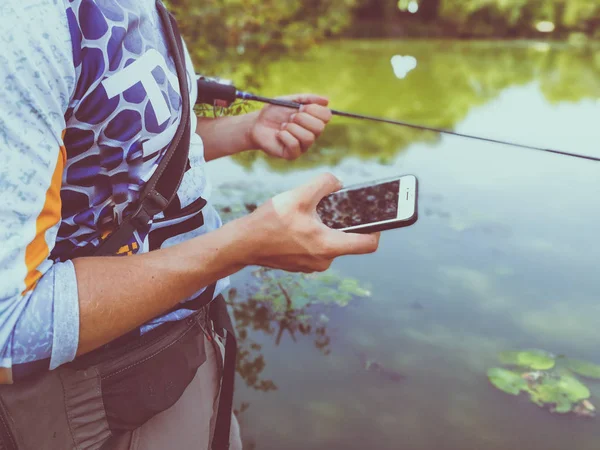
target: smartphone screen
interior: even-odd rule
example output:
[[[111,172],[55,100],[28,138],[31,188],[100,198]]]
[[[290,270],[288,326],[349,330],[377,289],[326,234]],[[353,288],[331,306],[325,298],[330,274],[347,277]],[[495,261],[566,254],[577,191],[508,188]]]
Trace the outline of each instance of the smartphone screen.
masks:
[[[401,178],[373,184],[347,188],[323,198],[317,207],[317,211],[324,224],[335,229],[342,229],[369,224],[392,221],[399,218],[399,209],[402,203],[400,199],[401,189]]]

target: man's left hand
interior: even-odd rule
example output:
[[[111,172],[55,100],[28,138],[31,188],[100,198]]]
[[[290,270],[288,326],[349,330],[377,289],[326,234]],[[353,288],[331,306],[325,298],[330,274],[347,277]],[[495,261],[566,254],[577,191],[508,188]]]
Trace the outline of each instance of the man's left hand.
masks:
[[[331,110],[327,107],[329,102],[327,98],[311,94],[304,94],[284,97],[279,99],[292,101],[303,104],[299,111],[284,107],[268,105],[256,113],[255,121],[249,131],[249,137],[253,147],[260,149],[269,155],[290,160],[296,159],[310,148],[323,131],[332,116]]]

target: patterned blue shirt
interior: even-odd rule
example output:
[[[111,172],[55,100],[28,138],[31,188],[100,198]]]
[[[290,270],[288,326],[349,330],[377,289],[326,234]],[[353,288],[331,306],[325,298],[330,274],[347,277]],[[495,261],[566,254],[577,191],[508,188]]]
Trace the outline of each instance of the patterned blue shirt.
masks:
[[[76,275],[70,259],[75,250],[91,251],[129,214],[141,190],[156,168],[181,119],[182,102],[174,62],[170,55],[154,0],[3,0],[0,9],[2,52],[0,56],[0,289],[0,366],[9,380],[12,365],[50,358],[50,367],[54,368],[73,359],[78,345],[79,313]],[[222,222],[210,202],[200,211],[201,206],[210,196],[210,185],[206,176],[202,141],[195,133],[196,118],[192,112],[190,165],[173,204],[146,229],[136,233],[118,253],[134,254],[172,245],[218,228]],[[184,309],[153,320],[142,328],[146,331],[165,321],[182,319],[191,313]],[[186,51],[190,103],[194,104],[197,95],[193,65]],[[226,287],[228,279],[218,282],[215,296]]]

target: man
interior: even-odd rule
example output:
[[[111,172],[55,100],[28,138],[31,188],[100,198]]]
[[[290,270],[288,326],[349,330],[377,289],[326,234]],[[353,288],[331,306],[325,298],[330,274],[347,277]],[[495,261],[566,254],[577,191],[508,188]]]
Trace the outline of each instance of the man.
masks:
[[[159,165],[182,120],[182,96],[173,55],[166,37],[170,24],[161,3],[150,0],[3,0],[0,9],[3,49],[0,59],[0,362],[0,448],[113,449],[209,448],[215,431],[222,369],[222,345],[205,310],[186,309],[186,301],[205,295],[216,299],[228,284],[227,277],[250,264],[301,272],[325,271],[336,256],[375,252],[379,236],[347,234],[324,227],[314,210],[322,197],[341,188],[338,180],[328,173],[294,190],[280,194],[248,216],[223,226],[210,201],[206,162],[249,149],[260,149],[272,156],[294,160],[310,147],[331,117],[325,98],[309,94],[290,97],[304,105],[299,112],[270,105],[258,112],[232,118],[196,119],[192,111],[189,165],[174,201],[146,227],[137,228],[116,254],[128,257],[90,256],[132,214],[141,191]],[[197,96],[193,65],[185,51],[190,105]],[[231,448],[241,447],[236,421],[232,421]]]

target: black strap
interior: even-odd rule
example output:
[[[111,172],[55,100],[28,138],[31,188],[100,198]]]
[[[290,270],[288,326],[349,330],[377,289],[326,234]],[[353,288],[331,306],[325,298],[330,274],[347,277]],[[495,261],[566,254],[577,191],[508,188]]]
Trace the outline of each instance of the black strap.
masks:
[[[213,322],[215,329],[221,337],[225,337],[225,354],[221,387],[215,430],[212,445],[212,450],[228,450],[230,443],[230,438],[231,416],[232,412],[236,364],[237,345],[234,328],[227,310],[227,306],[223,296],[218,296],[210,305],[209,316]]]
[[[166,9],[160,0],[156,0],[156,6],[164,26],[175,65],[177,73],[182,101],[181,119],[172,141],[151,178],[146,182],[138,200],[138,205],[135,211],[122,222],[118,228],[105,239],[95,251],[93,255],[100,256],[115,255],[122,246],[126,245],[136,230],[140,230],[148,226],[153,217],[167,208],[176,195],[187,167],[190,142],[190,106],[187,73],[182,40],[175,19]]]
[[[175,19],[166,9],[160,0],[156,0],[156,6],[164,24],[176,67],[182,99],[182,112],[181,121],[170,145],[155,172],[145,186],[140,195],[139,204],[134,213],[126,219],[122,223],[96,250],[95,255],[114,255],[128,241],[136,230],[146,227],[155,215],[165,210],[175,197],[187,167],[190,139],[190,104],[182,39]],[[210,315],[215,327],[225,339],[225,354],[220,396],[212,450],[228,450],[229,444],[237,349],[234,329],[229,316],[224,298],[220,296],[211,303],[216,284],[212,284],[197,299],[178,305],[173,309],[199,309],[210,304]],[[107,441],[102,448],[110,448],[116,436]]]

